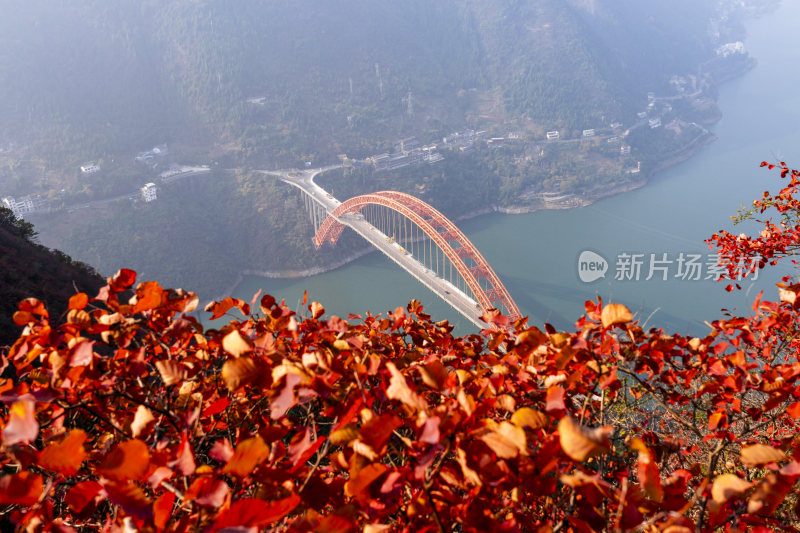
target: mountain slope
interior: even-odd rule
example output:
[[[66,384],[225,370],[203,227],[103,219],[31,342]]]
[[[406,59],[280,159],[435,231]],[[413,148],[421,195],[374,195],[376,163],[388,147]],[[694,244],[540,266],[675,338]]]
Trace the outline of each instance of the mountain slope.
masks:
[[[8,209],[0,206],[0,347],[11,344],[19,335],[21,328],[13,323],[12,317],[20,301],[26,298],[33,297],[45,302],[52,316],[58,316],[66,311],[66,303],[71,295],[77,291],[86,292],[93,296],[103,284],[103,280],[89,267],[81,263],[76,262],[61,252],[47,249],[28,240],[32,233],[32,228],[24,222],[16,220]]]

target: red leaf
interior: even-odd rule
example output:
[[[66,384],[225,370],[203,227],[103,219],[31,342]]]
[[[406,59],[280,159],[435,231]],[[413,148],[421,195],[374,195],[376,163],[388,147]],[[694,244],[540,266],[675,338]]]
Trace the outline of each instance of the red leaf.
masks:
[[[221,412],[227,408],[230,403],[229,398],[225,397],[219,398],[210,405],[203,410],[202,415],[204,418],[213,416]]]
[[[565,390],[560,386],[552,386],[547,389],[546,402],[546,406],[545,408],[548,413],[558,413],[562,412],[566,409],[564,401]]]
[[[158,498],[153,505],[153,515],[154,523],[158,531],[163,531],[171,516],[176,496],[173,492],[167,491]]]
[[[274,420],[280,419],[288,410],[296,404],[297,400],[294,390],[295,386],[299,384],[303,381],[303,377],[296,373],[287,373],[283,382],[283,386],[275,397],[273,397],[270,403],[270,418]]]
[[[35,298],[27,298],[21,301],[18,305],[18,309],[22,312],[27,312],[39,316],[43,318],[48,318],[49,314],[45,307],[44,303],[39,300]]]
[[[211,531],[218,531],[225,528],[250,527],[263,527],[275,523],[290,513],[301,501],[299,495],[293,494],[286,498],[270,502],[254,498],[245,498],[232,503],[230,507],[220,515]]]
[[[41,466],[49,470],[68,476],[75,475],[79,470],[87,454],[84,448],[84,443],[87,439],[87,435],[83,430],[77,429],[73,429],[64,439],[59,442],[49,444],[41,453],[38,461]]]
[[[122,481],[141,479],[148,470],[150,456],[148,447],[142,440],[134,439],[119,444],[108,454],[97,469],[100,474],[111,479]]]
[[[232,308],[237,308],[245,315],[249,315],[250,311],[250,306],[242,300],[228,297],[219,302],[211,302],[206,306],[205,311],[213,313],[211,320],[215,320],[223,316]]]
[[[85,340],[77,343],[70,349],[69,362],[69,366],[86,366],[90,365],[93,359],[93,350],[94,342],[92,341]]]
[[[656,462],[654,453],[649,449],[645,445],[639,438],[634,438],[631,444],[631,448],[638,451],[638,467],[637,474],[641,485],[650,499],[656,502],[662,502],[664,497],[664,493],[661,482],[659,469]]]
[[[134,484],[109,482],[104,487],[110,500],[117,505],[127,514],[134,517],[145,520],[153,518],[153,512],[152,503],[141,488]]]
[[[178,449],[178,456],[175,462],[169,463],[169,466],[174,467],[182,476],[189,476],[194,473],[196,467],[191,447],[186,434],[184,434]]]
[[[29,506],[35,504],[40,498],[43,488],[43,480],[42,476],[27,471],[23,471],[16,474],[3,476],[0,480],[0,505],[16,505]]]
[[[92,480],[80,482],[71,488],[67,493],[64,500],[71,510],[79,514],[92,500],[94,500],[103,489],[103,486],[96,482]]]
[[[210,476],[201,476],[194,481],[186,492],[185,497],[185,502],[194,501],[201,506],[209,506],[215,508],[219,508],[224,504],[227,497],[230,492],[228,485],[223,480]]]
[[[223,463],[227,463],[234,456],[234,451],[227,439],[221,439],[216,441],[209,452],[209,456],[216,461]]]
[[[118,271],[109,281],[109,288],[115,293],[130,289],[136,281],[136,272],[132,270],[123,268]]]
[[[326,439],[326,437],[318,436],[314,443],[310,442],[310,430],[306,429],[305,436],[300,443],[296,444],[292,441],[289,446],[289,450],[290,458],[294,465],[290,472],[294,472],[314,455]]]
[[[800,402],[794,402],[788,407],[786,411],[792,418],[796,419],[800,418]]]
[[[21,400],[13,403],[10,409],[9,422],[2,430],[3,444],[6,446],[10,446],[20,443],[27,443],[36,439],[39,429],[39,425],[35,416],[35,402],[31,400]]]

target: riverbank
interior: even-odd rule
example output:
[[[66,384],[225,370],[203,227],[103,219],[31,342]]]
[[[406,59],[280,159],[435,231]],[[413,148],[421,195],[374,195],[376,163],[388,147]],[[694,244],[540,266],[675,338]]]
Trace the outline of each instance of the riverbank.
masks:
[[[640,181],[630,182],[607,188],[589,196],[571,196],[568,201],[561,203],[534,201],[524,205],[512,206],[493,206],[454,218],[455,222],[467,220],[493,213],[520,215],[545,210],[562,210],[588,206],[602,199],[636,190],[646,185],[660,173],[691,158],[716,139],[712,133],[706,132],[681,149],[668,155],[651,169]],[[241,270],[234,281],[226,290],[220,298],[232,295],[245,276],[258,276],[271,279],[300,279],[327,273],[343,267],[375,251],[374,249],[366,248],[326,265],[321,265],[304,269],[297,269],[278,271],[247,269]]]

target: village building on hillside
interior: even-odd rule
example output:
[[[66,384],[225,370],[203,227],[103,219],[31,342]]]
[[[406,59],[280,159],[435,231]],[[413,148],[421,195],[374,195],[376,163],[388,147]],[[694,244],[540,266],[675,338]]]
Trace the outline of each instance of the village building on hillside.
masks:
[[[157,200],[157,187],[154,183],[150,182],[141,188],[141,192],[142,198],[145,202],[151,202]]]
[[[86,163],[80,167],[82,174],[87,175],[93,174],[100,171],[100,167],[97,164],[93,163]]]

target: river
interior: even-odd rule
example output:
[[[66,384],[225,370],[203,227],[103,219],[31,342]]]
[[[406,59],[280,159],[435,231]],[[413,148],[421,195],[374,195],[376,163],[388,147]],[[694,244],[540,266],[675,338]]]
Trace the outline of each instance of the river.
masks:
[[[679,254],[700,254],[700,278],[708,276],[709,250],[702,241],[720,228],[732,229],[730,218],[741,204],[749,204],[765,190],[777,190],[779,174],[758,168],[761,161],[784,159],[791,165],[800,166],[796,151],[800,143],[800,73],[793,67],[800,63],[800,48],[794,41],[795,21],[800,20],[800,3],[786,2],[780,9],[748,24],[747,50],[759,61],[755,69],[720,87],[719,104],[724,117],[711,129],[719,139],[689,160],[660,173],[643,188],[608,198],[584,208],[517,215],[488,214],[458,224],[491,264],[523,312],[537,326],[547,321],[560,328],[569,328],[583,311],[583,301],[597,297],[625,304],[644,322],[676,332],[699,334],[708,331],[703,322],[721,317],[721,307],[747,313],[754,298],[762,288],[767,298],[776,298],[777,269],[762,273],[757,281],[744,283],[742,291],[725,292],[723,284],[704,279],[693,281],[678,277],[685,273],[694,278],[699,271],[679,270]],[[343,316],[370,311],[376,314],[404,305],[412,298],[419,299],[436,320],[448,318],[462,335],[475,331],[474,327],[388,259],[376,252],[329,273],[301,279],[270,279],[248,275],[237,287],[233,294],[248,301],[259,288],[285,301],[295,309],[306,289],[310,300],[322,302],[328,313]],[[603,257],[609,267],[604,277],[587,284],[579,279],[578,256],[587,249]],[[625,253],[642,263],[638,281],[635,271],[617,269],[625,259]],[[659,260],[649,282],[651,259]],[[614,279],[623,273],[631,279]],[[791,271],[787,264],[779,273]]]

